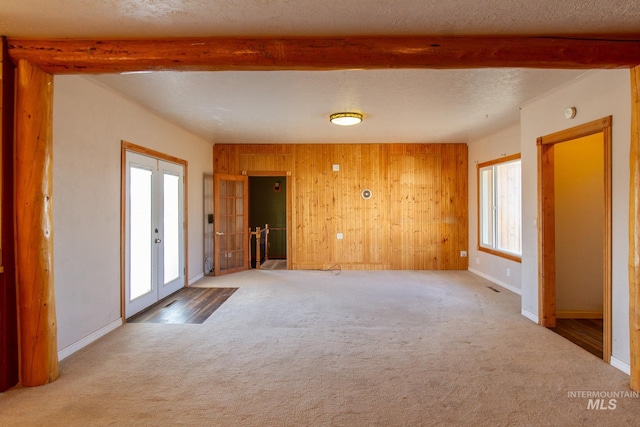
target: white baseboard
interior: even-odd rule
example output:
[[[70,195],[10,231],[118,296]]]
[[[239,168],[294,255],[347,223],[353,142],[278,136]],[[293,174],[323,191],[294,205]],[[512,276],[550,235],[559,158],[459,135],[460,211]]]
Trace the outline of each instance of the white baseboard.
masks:
[[[610,358],[610,364],[614,367],[627,374],[628,375],[630,375],[630,365],[612,356]]]
[[[471,268],[468,268],[468,271],[494,283],[518,295],[521,295],[521,290],[515,287],[486,274]]]
[[[204,278],[204,273],[201,273],[196,276],[192,278],[188,281],[188,284],[189,286],[201,279]]]
[[[100,338],[119,327],[123,324],[122,320],[121,318],[107,325],[82,339],[63,349],[58,352],[58,359],[62,360]]]
[[[522,315],[537,324],[538,324],[539,320],[538,315],[534,314],[529,311],[525,309],[521,309],[521,315]]]

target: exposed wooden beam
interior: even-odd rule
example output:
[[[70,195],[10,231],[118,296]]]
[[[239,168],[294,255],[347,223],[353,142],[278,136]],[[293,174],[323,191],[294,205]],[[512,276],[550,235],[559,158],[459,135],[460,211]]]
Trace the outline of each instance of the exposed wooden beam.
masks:
[[[149,70],[196,71],[234,70],[305,70],[419,68],[447,69],[503,67],[554,68],[585,69],[631,67],[640,64],[640,34],[628,35],[566,36],[461,36],[364,37],[234,38],[227,37],[123,40],[72,39],[9,39],[9,54],[14,61],[26,60],[51,74],[100,73],[127,72]]]
[[[19,61],[18,66],[15,141],[15,162],[16,260],[18,291],[20,360],[20,382],[26,386],[43,385],[58,378],[57,336],[53,276],[52,181],[52,122],[53,100],[53,76],[26,61]]]
[[[631,69],[631,84],[632,106],[630,154],[630,194],[629,217],[629,289],[630,295],[629,304],[630,326],[630,387],[636,391],[640,391],[640,66]]]

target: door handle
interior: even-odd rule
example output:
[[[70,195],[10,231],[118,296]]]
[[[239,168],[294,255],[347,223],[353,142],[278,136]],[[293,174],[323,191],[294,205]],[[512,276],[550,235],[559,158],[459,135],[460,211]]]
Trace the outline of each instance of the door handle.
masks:
[[[157,238],[155,239],[155,243],[161,243],[161,239]]]
[[[225,234],[222,232],[216,232],[214,233],[218,236],[221,236]]]

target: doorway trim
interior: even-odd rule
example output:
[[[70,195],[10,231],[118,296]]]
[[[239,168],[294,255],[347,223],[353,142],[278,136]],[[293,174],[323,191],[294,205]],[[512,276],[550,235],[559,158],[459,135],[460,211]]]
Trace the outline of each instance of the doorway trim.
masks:
[[[290,270],[293,263],[291,258],[292,254],[291,247],[292,243],[292,214],[291,210],[292,202],[292,196],[291,181],[292,171],[242,171],[241,174],[250,177],[285,177],[286,183],[286,208],[287,248],[286,252],[287,262],[287,270]]]
[[[125,255],[126,249],[126,175],[127,166],[126,161],[126,153],[127,151],[149,156],[165,161],[178,164],[184,166],[184,256],[185,260],[184,265],[184,282],[183,287],[187,287],[189,274],[188,263],[188,189],[188,161],[151,149],[122,140],[121,143],[121,180],[120,223],[120,277],[121,299],[121,317],[124,323],[126,323],[126,315],[125,311],[126,297],[126,279],[125,275],[126,259]]]
[[[556,144],[603,132],[604,164],[604,249],[603,330],[603,361],[610,363],[612,340],[611,310],[612,288],[612,172],[612,115],[578,126],[537,138],[538,172],[538,245],[539,249],[538,264],[538,310],[539,324],[546,327],[556,327],[556,319],[555,218],[554,181],[554,148]]]

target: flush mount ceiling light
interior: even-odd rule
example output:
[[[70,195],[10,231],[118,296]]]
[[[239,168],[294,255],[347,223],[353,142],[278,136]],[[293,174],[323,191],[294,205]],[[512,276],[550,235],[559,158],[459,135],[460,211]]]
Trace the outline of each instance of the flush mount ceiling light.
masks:
[[[343,112],[339,113],[335,113],[330,115],[330,122],[337,125],[344,126],[349,126],[357,124],[361,122],[363,118],[362,114],[354,112]]]

